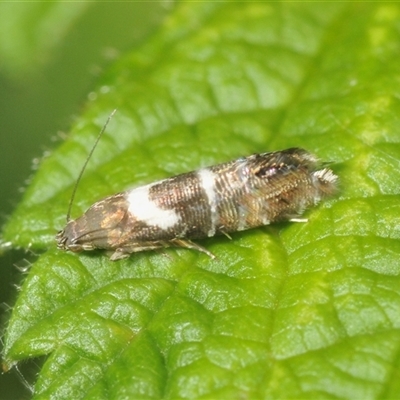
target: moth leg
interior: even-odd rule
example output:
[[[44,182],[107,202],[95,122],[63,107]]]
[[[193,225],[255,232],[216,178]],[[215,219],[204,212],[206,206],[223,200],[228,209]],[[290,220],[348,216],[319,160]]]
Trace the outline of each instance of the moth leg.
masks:
[[[292,218],[290,218],[289,221],[291,222],[295,222],[304,223],[308,222],[308,218],[304,218],[294,217]]]
[[[112,261],[120,260],[126,258],[127,258],[133,253],[148,250],[153,250],[168,246],[168,244],[161,242],[152,242],[154,243],[150,243],[143,245],[138,245],[137,243],[129,245],[120,245],[122,246],[116,248],[114,252],[111,254],[110,259]]]
[[[122,248],[120,248],[116,250],[110,255],[110,260],[113,261],[121,260],[122,259],[127,258],[132,254],[129,252],[123,250],[125,249]]]
[[[199,245],[198,244],[186,239],[172,239],[170,242],[172,245],[184,248],[196,250],[206,254],[212,259],[216,259],[216,256],[205,248]]]
[[[160,241],[139,245],[138,244],[132,245],[127,245],[116,248],[114,252],[111,254],[110,259],[112,261],[128,258],[131,254],[135,252],[139,252],[145,250],[151,250],[158,249],[164,247],[175,246],[189,249],[193,249],[207,254],[210,258],[214,259],[217,257],[205,248],[197,244],[186,239],[180,239],[176,238],[168,241]]]
[[[219,231],[229,239],[232,240],[232,237],[226,232],[222,230]]]

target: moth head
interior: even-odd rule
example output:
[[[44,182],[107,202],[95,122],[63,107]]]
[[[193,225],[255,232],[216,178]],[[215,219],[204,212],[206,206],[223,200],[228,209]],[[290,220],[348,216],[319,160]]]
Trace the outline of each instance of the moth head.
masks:
[[[76,221],[70,221],[63,230],[59,231],[56,236],[57,248],[62,250],[76,252],[80,252],[86,250],[93,250],[94,246],[90,242],[82,241],[82,237],[86,235],[78,235],[77,226]]]

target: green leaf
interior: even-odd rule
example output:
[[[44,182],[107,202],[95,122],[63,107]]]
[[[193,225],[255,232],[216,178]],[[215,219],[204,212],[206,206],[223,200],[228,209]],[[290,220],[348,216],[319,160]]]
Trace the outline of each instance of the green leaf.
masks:
[[[51,51],[63,38],[71,27],[83,14],[90,5],[88,2],[77,2],[68,4],[60,1],[24,2],[9,1],[0,3],[0,14],[4,16],[0,29],[0,55],[2,59],[2,66],[6,73],[17,78],[32,70],[49,57]]]
[[[304,3],[248,2],[244,3],[182,3],[175,9],[156,36],[139,48],[122,56],[102,79],[66,141],[42,163],[23,200],[3,230],[3,240],[16,246],[45,250],[28,273],[8,326],[3,354],[5,368],[25,358],[50,354],[36,383],[35,399],[207,398],[397,398],[399,393],[400,349],[400,172],[399,69],[400,33],[398,27],[400,7],[393,3]],[[298,146],[306,148],[330,162],[341,181],[340,195],[307,212],[308,224],[287,223],[232,235],[234,240],[223,237],[204,240],[201,244],[218,256],[217,261],[190,250],[174,249],[136,254],[125,260],[110,263],[105,253],[70,254],[55,250],[54,234],[62,228],[72,188],[99,130],[114,107],[118,109],[80,182],[72,213],[75,218],[97,199],[139,184],[255,152]]]

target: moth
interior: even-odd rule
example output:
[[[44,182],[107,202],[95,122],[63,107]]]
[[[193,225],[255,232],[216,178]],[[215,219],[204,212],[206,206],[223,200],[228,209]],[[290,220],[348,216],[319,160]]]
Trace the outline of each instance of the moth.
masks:
[[[258,227],[285,220],[298,221],[301,214],[307,209],[335,193],[337,189],[338,177],[312,154],[302,148],[290,148],[285,150],[256,154],[220,164],[185,173],[115,194],[96,202],[80,217],[71,221],[68,215],[66,227],[56,235],[56,242],[59,249],[77,252],[99,249],[112,250],[111,260],[117,260],[129,257],[131,253],[172,246],[198,250],[214,258],[215,256],[205,248],[193,241],[221,234],[229,235],[231,233]]]

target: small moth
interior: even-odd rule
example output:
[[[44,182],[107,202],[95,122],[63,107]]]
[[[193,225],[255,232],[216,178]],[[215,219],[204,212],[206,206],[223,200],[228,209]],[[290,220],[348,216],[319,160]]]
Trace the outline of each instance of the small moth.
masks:
[[[56,235],[58,249],[78,252],[86,250],[101,249],[112,251],[111,260],[123,259],[135,252],[172,246],[194,249],[205,253],[211,257],[216,257],[203,247],[192,241],[225,233],[229,238],[229,233],[253,228],[284,220],[299,221],[299,217],[307,208],[316,204],[336,191],[337,187],[338,177],[312,154],[302,148],[291,148],[286,150],[257,154],[175,176],[109,196],[95,203],[80,217],[75,220],[70,220],[68,211],[67,226]]]

